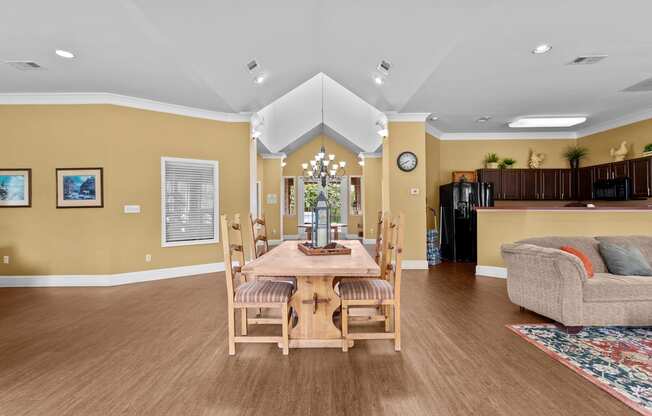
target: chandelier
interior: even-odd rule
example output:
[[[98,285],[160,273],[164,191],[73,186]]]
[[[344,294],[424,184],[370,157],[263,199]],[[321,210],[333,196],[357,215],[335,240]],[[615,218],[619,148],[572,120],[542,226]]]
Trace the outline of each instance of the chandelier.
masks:
[[[323,143],[318,154],[316,154],[314,159],[307,162],[302,163],[303,174],[304,178],[321,181],[322,186],[325,187],[328,181],[332,181],[337,179],[346,173],[345,169],[346,163],[343,159],[339,163],[335,161],[335,154],[327,154]]]

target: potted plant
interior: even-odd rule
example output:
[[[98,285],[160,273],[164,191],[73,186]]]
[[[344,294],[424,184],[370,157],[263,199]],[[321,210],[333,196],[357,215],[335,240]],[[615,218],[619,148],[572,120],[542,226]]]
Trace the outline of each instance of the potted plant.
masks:
[[[574,145],[566,148],[563,154],[564,158],[566,158],[569,162],[571,169],[575,169],[579,168],[579,164],[581,159],[585,158],[588,154],[588,149],[584,147],[578,145]]]
[[[511,158],[505,158],[500,162],[499,167],[502,169],[511,169],[516,164],[516,160]]]
[[[648,156],[652,155],[652,143],[648,143],[644,148],[643,153],[644,156]]]
[[[498,165],[499,159],[496,153],[488,153],[485,157],[484,161],[485,165],[486,168],[490,169],[494,169],[498,168]]]

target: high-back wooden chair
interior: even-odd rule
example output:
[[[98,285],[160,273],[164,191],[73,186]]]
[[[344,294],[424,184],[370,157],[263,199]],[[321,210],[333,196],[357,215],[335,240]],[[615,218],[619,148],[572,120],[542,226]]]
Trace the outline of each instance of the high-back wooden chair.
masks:
[[[242,228],[239,215],[235,216],[233,221],[229,221],[226,215],[221,215],[221,221],[222,237],[227,291],[228,323],[228,347],[230,355],[235,355],[235,343],[277,343],[282,345],[284,355],[289,354],[289,307],[288,303],[294,287],[286,282],[263,280],[255,280],[247,282],[242,278],[240,284],[236,284],[236,278],[242,276],[241,269],[245,262],[244,250],[242,236]],[[282,324],[282,336],[247,336],[247,323]],[[281,312],[281,319],[247,319],[246,308],[279,308]],[[242,336],[235,336],[235,309],[241,309],[241,324]],[[238,264],[234,265],[235,260]]]
[[[250,213],[251,233],[251,241],[252,259],[256,259],[269,251],[269,246],[267,234],[266,222],[264,214],[256,218]],[[263,244],[259,244],[260,241]]]
[[[380,265],[381,256],[382,252],[383,230],[383,226],[384,220],[385,215],[382,210],[378,211],[377,226],[376,230],[377,234],[375,244],[375,254],[374,259],[377,264]]]
[[[340,294],[342,306],[341,320],[342,332],[342,351],[348,351],[348,340],[373,339],[393,339],[396,352],[401,350],[400,320],[400,295],[404,234],[404,216],[401,212],[399,215],[387,224],[388,231],[386,235],[387,243],[387,249],[385,254],[387,263],[387,273],[379,278],[371,279],[356,278],[350,279],[343,279],[340,283]],[[384,306],[390,308],[393,313],[393,331],[389,324],[389,320],[385,320],[385,332],[359,332],[349,333],[349,309],[357,307],[368,307],[370,306]]]

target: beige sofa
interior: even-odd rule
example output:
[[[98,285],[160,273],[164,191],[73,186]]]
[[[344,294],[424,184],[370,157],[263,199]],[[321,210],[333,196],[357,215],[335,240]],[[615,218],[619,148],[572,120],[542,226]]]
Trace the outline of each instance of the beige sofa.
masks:
[[[652,236],[612,237],[547,237],[526,239],[513,244],[502,245],[502,254],[508,270],[507,285],[509,298],[514,303],[570,327],[577,326],[604,326],[613,325],[636,326],[652,326],[652,277],[610,275],[597,247],[600,241],[605,241],[620,245],[631,244],[639,248],[648,261],[652,263]],[[595,275],[589,279],[580,260],[575,256],[558,249],[565,245],[570,245],[584,252],[592,262]]]

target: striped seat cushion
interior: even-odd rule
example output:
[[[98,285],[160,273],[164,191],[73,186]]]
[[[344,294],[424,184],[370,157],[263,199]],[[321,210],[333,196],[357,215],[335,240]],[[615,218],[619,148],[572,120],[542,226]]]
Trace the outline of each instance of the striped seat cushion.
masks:
[[[379,300],[394,299],[394,294],[393,287],[388,281],[380,279],[343,279],[340,283],[340,294],[342,299],[347,300]]]
[[[281,277],[282,276],[272,277],[260,276],[255,279],[262,280],[289,283],[293,285],[293,288],[296,288],[297,284],[297,278],[293,276]]]
[[[285,282],[266,280],[258,280],[244,283],[237,287],[235,293],[235,303],[283,303],[288,301],[293,290],[292,284]]]

